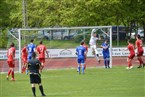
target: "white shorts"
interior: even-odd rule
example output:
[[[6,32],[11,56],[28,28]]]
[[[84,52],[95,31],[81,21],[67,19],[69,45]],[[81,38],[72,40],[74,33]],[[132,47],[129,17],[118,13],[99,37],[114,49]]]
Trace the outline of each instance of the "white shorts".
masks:
[[[97,53],[98,55],[97,46],[96,45],[92,45],[89,47],[93,50],[92,51],[94,50],[96,55]]]

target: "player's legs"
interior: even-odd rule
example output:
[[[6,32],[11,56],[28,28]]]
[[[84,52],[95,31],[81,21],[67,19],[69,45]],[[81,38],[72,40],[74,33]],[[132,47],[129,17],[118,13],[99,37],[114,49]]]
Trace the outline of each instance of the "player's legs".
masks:
[[[14,61],[7,61],[7,62],[9,66],[9,70],[7,76],[7,81],[11,73],[12,78],[10,79],[13,81],[15,81],[14,76],[14,68],[15,66]]]
[[[22,68],[22,72],[23,74],[26,70],[26,63],[23,63]]]
[[[35,76],[34,74],[34,78],[35,80],[33,81],[39,85],[39,89],[43,97],[44,96],[45,96],[42,84],[41,83],[41,75],[40,74],[36,74]]]
[[[42,66],[40,70],[41,73],[43,68],[44,68],[45,64],[44,65],[45,61],[45,58],[39,58],[39,62],[40,61]]]
[[[15,81],[14,74],[14,68],[10,67],[9,70],[7,77],[7,81],[11,73],[12,78],[10,79],[13,81]]]
[[[104,62],[105,68],[107,68],[107,60],[105,54],[103,54]]]
[[[12,71],[10,67],[11,67],[11,62],[9,61],[7,61],[8,66],[9,64],[9,69],[7,75],[6,79],[7,78],[8,81],[10,75]]]
[[[12,76],[11,80],[14,81],[15,81],[14,74],[14,68],[11,68],[12,72]]]
[[[34,97],[36,97],[36,88],[35,87],[36,79],[34,74],[30,74],[30,80],[32,92]]]
[[[33,95],[35,97],[36,97],[36,93],[35,84],[38,84],[39,85],[40,93],[41,91],[42,96],[45,96],[43,89],[43,87],[41,83],[41,77],[40,76],[42,75],[38,74],[30,74],[30,81],[32,89]]]
[[[138,56],[138,58],[137,58],[139,62],[139,64],[138,68],[141,68],[142,67],[143,61],[141,57],[142,56]]]
[[[145,62],[143,61],[143,69],[145,66]],[[142,58],[143,59],[143,55]]]
[[[128,66],[126,69],[130,69],[131,65],[132,67],[131,59],[129,58],[127,58]]]
[[[93,48],[95,52],[95,56],[98,62],[100,63],[99,54],[97,50],[97,46],[95,45],[93,45]]]
[[[107,53],[103,53],[104,62],[105,68],[110,68],[110,61],[109,54]]]
[[[41,83],[37,84],[39,85],[39,89],[42,95],[42,96],[46,96],[44,92],[44,91],[43,87]]]
[[[22,66],[22,72],[20,73],[24,73],[26,69],[25,68],[25,63],[23,63]]]
[[[81,63],[81,59],[78,59],[77,62],[78,62],[78,66],[77,70],[80,75]]]
[[[86,68],[86,64],[85,62],[84,64],[84,71]],[[86,60],[87,56],[85,56],[85,61],[86,63]]]
[[[22,58],[23,62],[22,68],[22,72],[23,74],[26,70],[27,64],[27,58]]]
[[[82,70],[82,74],[84,74],[84,69],[85,71],[84,66],[85,62],[83,58],[81,61]]]
[[[90,47],[92,51],[92,55],[95,55],[95,50],[93,45],[90,46]]]
[[[78,63],[78,67],[77,70],[80,75],[80,73],[81,65],[82,64]]]
[[[110,60],[109,55],[106,59],[107,63],[107,68],[110,68]]]
[[[86,64],[84,64],[84,71],[86,68]]]
[[[127,69],[132,69],[133,68],[132,63],[133,57],[134,59],[135,54],[130,54],[127,58],[128,65]]]
[[[31,83],[32,91],[34,97],[36,97],[36,92],[35,83]]]
[[[9,68],[7,76],[6,77],[8,81],[9,79],[9,77],[12,72],[11,68]]]
[[[139,51],[137,55],[137,58],[139,62],[139,64],[138,68],[141,68],[143,66],[144,68],[144,64],[142,59],[143,53],[143,51]]]

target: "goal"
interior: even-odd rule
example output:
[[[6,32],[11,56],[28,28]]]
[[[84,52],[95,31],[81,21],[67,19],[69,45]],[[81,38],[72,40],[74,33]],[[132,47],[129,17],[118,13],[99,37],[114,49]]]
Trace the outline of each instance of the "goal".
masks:
[[[21,72],[22,61],[21,60],[21,53],[22,45],[24,45],[24,42],[28,43],[30,39],[36,39],[36,40],[35,44],[38,45],[38,41],[43,40],[45,41],[45,44],[47,44],[47,47],[49,51],[49,56],[52,58],[61,58],[60,60],[64,58],[72,58],[76,57],[75,54],[75,49],[77,45],[79,46],[80,41],[85,39],[87,41],[89,40],[92,29],[96,29],[96,33],[97,33],[99,38],[100,36],[103,41],[106,38],[109,39],[110,47],[110,67],[112,67],[112,26],[88,26],[86,27],[73,27],[49,28],[38,28],[22,29],[18,29],[18,44],[19,56],[18,54],[19,62],[19,72]],[[93,57],[91,53],[89,51],[88,53],[88,57]],[[102,41],[99,41],[100,45],[102,42]],[[101,48],[99,48],[100,50],[101,52]],[[100,54],[102,57],[101,53],[100,51]],[[59,64],[61,64],[60,62]],[[69,64],[71,64],[70,62]],[[65,62],[64,63],[65,65]]]

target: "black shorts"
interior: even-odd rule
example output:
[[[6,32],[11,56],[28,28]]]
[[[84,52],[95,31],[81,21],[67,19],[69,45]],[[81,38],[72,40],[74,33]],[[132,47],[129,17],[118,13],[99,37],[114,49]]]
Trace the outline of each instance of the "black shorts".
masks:
[[[41,82],[41,75],[39,74],[30,74],[30,83],[32,84],[33,83],[40,84]]]

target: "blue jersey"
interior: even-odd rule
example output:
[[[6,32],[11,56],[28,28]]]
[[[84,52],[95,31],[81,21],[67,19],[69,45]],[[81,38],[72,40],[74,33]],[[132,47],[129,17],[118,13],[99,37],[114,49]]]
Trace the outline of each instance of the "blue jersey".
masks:
[[[108,44],[104,42],[102,45],[103,49],[102,54],[103,52],[103,57],[106,58],[106,57],[109,58],[109,54],[110,56],[109,51],[109,44]]]
[[[78,54],[78,59],[84,59],[85,58],[85,54],[86,48],[82,46],[80,46],[76,48],[77,56]]]
[[[102,47],[106,47],[104,48],[103,49],[103,53],[109,53],[109,44],[105,43],[104,44],[103,42]]]
[[[33,43],[29,43],[31,44],[28,44],[27,48],[28,52],[28,60],[31,59],[33,53],[36,47]]]

